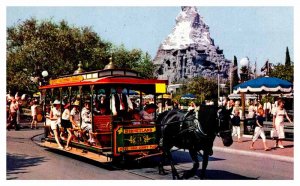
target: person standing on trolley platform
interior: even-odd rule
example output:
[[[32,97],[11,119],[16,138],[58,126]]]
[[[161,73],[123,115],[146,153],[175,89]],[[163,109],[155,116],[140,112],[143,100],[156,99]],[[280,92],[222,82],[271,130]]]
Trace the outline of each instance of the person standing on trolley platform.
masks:
[[[59,137],[59,133],[58,135],[59,128],[61,125],[61,105],[60,101],[56,100],[53,103],[53,107],[50,112],[51,128],[52,129],[54,133],[55,141],[56,141],[58,145],[58,149],[63,149],[63,147],[60,142]]]
[[[133,110],[133,106],[131,101],[127,95],[121,92],[123,91],[122,87],[118,87],[116,88],[116,92],[113,96],[112,94],[111,103],[111,108],[113,116],[115,116],[123,119],[127,119],[129,118],[128,116],[129,114],[127,113],[131,110]]]

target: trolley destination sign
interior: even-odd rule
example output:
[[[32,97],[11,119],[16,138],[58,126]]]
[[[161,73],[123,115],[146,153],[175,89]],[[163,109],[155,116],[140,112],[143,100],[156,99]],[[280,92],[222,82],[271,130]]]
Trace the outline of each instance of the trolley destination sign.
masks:
[[[149,150],[154,149],[157,147],[156,138],[156,130],[155,126],[150,126],[139,128],[134,127],[134,126],[130,127],[119,125],[118,126],[114,131],[115,140],[114,138],[115,149],[114,150],[116,155],[118,155],[127,151],[128,151]]]

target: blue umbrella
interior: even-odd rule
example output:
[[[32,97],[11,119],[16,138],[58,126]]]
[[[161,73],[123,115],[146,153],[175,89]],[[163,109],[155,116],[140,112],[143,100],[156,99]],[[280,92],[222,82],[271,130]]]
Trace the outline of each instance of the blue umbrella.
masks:
[[[190,93],[184,95],[180,98],[183,99],[196,99],[196,96]]]
[[[238,85],[234,87],[234,92],[235,94],[240,93],[287,93],[292,92],[293,86],[293,85],[291,82],[281,79],[273,77],[260,77],[262,78],[258,78],[247,81]]]

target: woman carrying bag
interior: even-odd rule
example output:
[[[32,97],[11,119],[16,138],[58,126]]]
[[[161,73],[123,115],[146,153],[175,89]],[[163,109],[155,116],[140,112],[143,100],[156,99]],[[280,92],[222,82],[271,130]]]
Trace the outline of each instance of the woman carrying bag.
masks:
[[[274,148],[278,147],[280,148],[284,148],[282,141],[285,137],[284,126],[284,117],[286,117],[289,122],[292,123],[292,122],[289,117],[285,109],[284,108],[284,100],[280,99],[278,101],[278,107],[274,114],[273,119],[273,128],[275,128],[275,130],[278,136],[278,138],[274,138],[275,140],[275,144]]]

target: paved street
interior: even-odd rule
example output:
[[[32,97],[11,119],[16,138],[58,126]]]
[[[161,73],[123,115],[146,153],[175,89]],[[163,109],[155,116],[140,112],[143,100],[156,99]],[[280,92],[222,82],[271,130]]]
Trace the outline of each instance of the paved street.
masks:
[[[7,131],[7,180],[21,179],[28,180],[43,180],[47,179],[74,180],[82,179],[93,180],[142,180],[146,179],[165,180],[172,180],[169,166],[165,166],[169,174],[163,176],[158,174],[156,158],[142,162],[142,164],[121,169],[114,166],[98,164],[94,162],[85,160],[74,156],[70,156],[66,153],[62,153],[55,151],[48,150],[37,145],[30,138],[42,133],[44,129],[33,130],[26,128],[19,131]],[[266,152],[264,151],[260,139],[256,144],[257,150],[254,151],[249,149],[250,142],[249,138],[243,138],[243,143],[235,143],[229,148],[223,148],[218,137],[215,142],[214,154],[210,159],[207,172],[207,179],[218,180],[218,179],[231,180],[249,180],[253,179],[266,180],[275,180],[279,179],[290,180],[294,178],[293,161],[293,142],[283,142],[288,148],[273,150]],[[178,164],[177,167],[180,173],[188,169],[192,166],[189,157],[188,152],[181,150],[173,153],[175,160]],[[190,179],[199,179],[196,176]],[[267,144],[272,144],[269,140]]]

